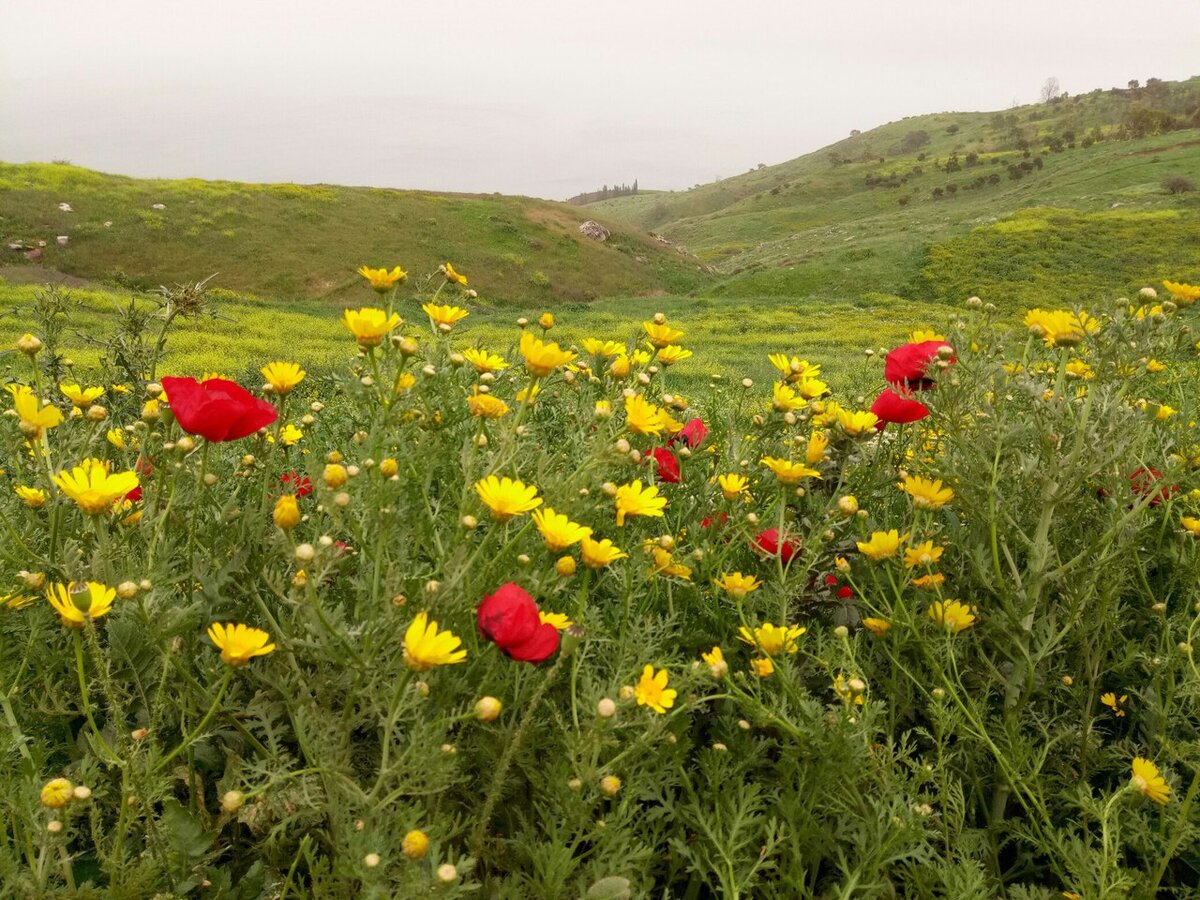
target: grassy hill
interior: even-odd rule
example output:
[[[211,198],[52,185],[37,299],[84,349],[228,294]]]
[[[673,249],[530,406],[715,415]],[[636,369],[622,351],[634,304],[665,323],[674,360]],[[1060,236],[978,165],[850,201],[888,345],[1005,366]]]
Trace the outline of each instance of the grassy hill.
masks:
[[[1159,278],[1200,276],[1194,215],[1200,208],[1200,193],[1169,194],[1164,179],[1199,174],[1200,170],[1200,82],[1199,78],[1133,90],[1101,92],[995,113],[945,113],[913,117],[868,131],[806,156],[687,191],[644,194],[598,202],[588,209],[658,231],[717,267],[725,277],[712,291],[721,296],[873,300],[878,295],[955,301],[972,292],[1012,304],[1070,302],[1095,294],[1130,291]]]
[[[353,295],[358,265],[401,265],[413,274],[429,272],[448,259],[462,267],[485,302],[586,300],[601,296],[689,291],[706,280],[696,260],[651,239],[638,228],[609,222],[613,236],[603,244],[580,235],[578,225],[597,214],[563,204],[518,197],[432,193],[388,189],[125,178],[60,164],[0,165],[0,249],[11,241],[48,241],[42,264],[68,274],[136,288],[200,278],[219,271],[222,287],[266,297],[341,301]],[[55,243],[59,234],[71,238],[64,248]],[[72,213],[58,210],[63,202],[71,204]],[[22,261],[9,251],[7,262]]]

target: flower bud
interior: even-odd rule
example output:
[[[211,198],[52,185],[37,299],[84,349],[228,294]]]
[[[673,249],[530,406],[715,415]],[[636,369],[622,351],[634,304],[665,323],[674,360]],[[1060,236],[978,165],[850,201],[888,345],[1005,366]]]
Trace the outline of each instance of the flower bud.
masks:
[[[237,813],[242,807],[244,800],[244,795],[241,791],[231,790],[223,794],[221,801],[221,808],[224,813],[229,814]]]
[[[439,866],[436,872],[436,876],[439,882],[446,884],[454,883],[458,878],[458,869],[452,864],[446,863]]]
[[[477,719],[484,722],[492,722],[499,716],[502,708],[502,704],[500,700],[491,696],[486,696],[479,699],[474,706],[474,714]]]
[[[568,784],[569,789],[576,791],[580,790],[582,787],[582,780],[576,777],[572,777],[574,778],[569,779]]]
[[[324,467],[322,478],[327,487],[334,489],[338,488],[344,485],[348,479],[348,473],[345,467],[336,462],[331,462]]]
[[[285,531],[289,531],[300,522],[301,516],[295,495],[285,494],[278,499],[275,505],[273,513],[273,519],[276,526]]]
[[[368,853],[363,860],[364,866],[368,868],[375,868],[380,864],[381,858],[379,854],[375,853]]]
[[[316,551],[312,544],[308,543],[304,543],[297,545],[294,551],[294,557],[298,562],[308,564],[315,558]]]
[[[137,583],[130,581],[124,581],[119,584],[116,589],[117,595],[122,599],[130,599],[136,596],[139,589]]]
[[[559,558],[555,564],[555,569],[558,575],[565,577],[570,577],[576,573],[577,566],[574,558],[568,555]]]
[[[464,529],[473,530],[478,527],[478,521],[476,517],[471,515],[464,515],[461,519],[461,524]]]
[[[401,848],[404,855],[410,859],[421,859],[427,854],[430,842],[426,834],[422,831],[414,829],[407,832],[402,842]]]
[[[614,775],[607,775],[602,778],[600,782],[600,790],[602,794],[607,797],[614,797],[620,791],[622,784],[621,779]]]
[[[47,823],[46,828],[47,832],[51,834],[59,834],[63,829],[63,823],[58,820],[52,820]]]
[[[945,692],[943,688],[939,687],[932,688],[931,694],[934,698],[940,700],[945,697]]]
[[[838,499],[837,504],[839,510],[843,516],[850,517],[856,514],[859,509],[858,501],[854,495],[846,495]]]
[[[385,478],[392,478],[398,474],[398,463],[396,459],[388,457],[382,460],[379,464],[379,470],[381,475]]]
[[[70,781],[64,778],[58,778],[48,781],[43,787],[40,794],[40,801],[43,806],[52,809],[60,809],[66,806],[74,796],[74,787]]]
[[[597,705],[597,715],[602,718],[607,719],[612,717],[616,712],[616,703],[610,698],[605,697],[600,700]]]
[[[617,486],[611,482],[606,482],[601,485],[601,490],[604,495],[609,498],[615,498],[617,491]]]
[[[37,337],[31,334],[27,333],[17,340],[16,347],[21,353],[31,358],[37,355],[44,346],[43,342]]]
[[[848,630],[847,626],[843,625],[837,625],[833,630],[834,635],[840,638],[844,638],[848,636]]]

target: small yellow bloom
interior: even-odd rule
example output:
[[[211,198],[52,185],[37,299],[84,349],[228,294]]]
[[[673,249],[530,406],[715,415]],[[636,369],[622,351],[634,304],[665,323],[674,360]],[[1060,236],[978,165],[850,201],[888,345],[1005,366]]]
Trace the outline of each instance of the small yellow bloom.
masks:
[[[748,479],[736,473],[730,473],[718,476],[718,484],[722,492],[723,497],[728,501],[733,501],[739,498],[748,487],[749,483]]]
[[[405,281],[408,274],[397,265],[389,271],[386,267],[374,268],[363,265],[356,271],[369,282],[372,289],[380,293],[385,293],[396,285]]]
[[[345,485],[349,477],[349,473],[345,466],[338,463],[329,463],[323,468],[322,478],[327,487],[331,489],[336,489]]]
[[[0,595],[0,605],[6,609],[12,611],[18,610],[26,608],[36,602],[36,597],[17,593],[13,593],[6,595]]]
[[[401,318],[397,313],[387,314],[386,310],[364,306],[357,311],[349,309],[344,310],[342,321],[346,328],[352,333],[360,347],[366,348],[378,346],[389,332],[401,324]]]
[[[466,286],[468,282],[467,277],[456,271],[450,262],[446,262],[442,268],[444,274],[448,281],[458,284],[462,286]]]
[[[1154,358],[1148,360],[1145,367],[1147,372],[1154,374],[1160,373],[1166,370],[1168,366]]]
[[[955,496],[952,488],[944,487],[941,479],[933,480],[917,476],[907,476],[899,485],[900,490],[909,495],[912,499],[914,506],[920,509],[939,510]]]
[[[43,405],[32,389],[25,385],[11,384],[6,387],[13,396],[14,406],[21,421],[22,430],[25,435],[32,438],[40,437],[44,430],[58,425],[64,420],[61,411],[49,404]]]
[[[422,859],[427,854],[430,842],[426,834],[419,830],[412,830],[406,833],[401,845],[402,852],[408,859]]]
[[[1089,364],[1082,360],[1076,359],[1071,359],[1065,366],[1065,373],[1068,377],[1077,378],[1084,380],[1093,380],[1095,376],[1095,372]]]
[[[803,378],[794,382],[796,391],[805,399],[811,401],[820,397],[828,392],[829,388],[827,383],[819,379],[813,378]]]
[[[821,374],[821,366],[812,364],[797,357],[790,357],[786,354],[770,354],[767,359],[779,370],[789,384],[808,379],[815,379]]]
[[[859,677],[846,678],[843,674],[839,674],[835,677],[832,687],[834,692],[843,703],[861,706],[864,702],[865,683]]]
[[[781,484],[789,486],[798,484],[805,479],[813,477],[820,478],[820,472],[806,465],[779,458],[765,457],[760,461],[772,470]]]
[[[275,645],[269,642],[270,636],[266,631],[242,624],[229,623],[225,624],[214,623],[209,626],[208,635],[215,645],[221,652],[221,659],[226,663],[233,666],[242,666],[255,657],[266,655],[274,651]]]
[[[106,436],[107,441],[113,446],[118,449],[126,449],[128,445],[126,440],[125,433],[121,428],[112,428],[107,431]]]
[[[1200,518],[1182,516],[1180,521],[1184,529],[1193,536],[1200,537]]]
[[[637,434],[650,435],[659,435],[666,427],[667,414],[661,409],[650,403],[639,393],[625,398],[626,423],[629,430]]]
[[[1074,346],[1082,342],[1087,335],[1100,329],[1100,323],[1085,312],[1075,313],[1068,310],[1050,310],[1034,309],[1027,312],[1024,323],[1031,333],[1042,339],[1047,347],[1064,346]]]
[[[105,387],[93,387],[83,388],[77,383],[65,382],[59,385],[61,391],[71,402],[76,408],[85,408],[91,405],[105,393]]]
[[[676,345],[670,345],[658,349],[656,356],[657,361],[661,363],[665,366],[670,366],[691,357],[693,355],[692,351]]]
[[[591,534],[591,529],[573,522],[567,515],[556,512],[548,506],[533,513],[532,518],[549,549],[555,552],[561,552]]]
[[[735,600],[742,600],[749,594],[761,587],[762,582],[752,575],[744,575],[740,572],[724,573],[713,583],[720,589],[724,591]]]
[[[720,646],[714,646],[710,651],[701,653],[702,660],[708,666],[713,677],[719,679],[725,677],[728,673],[729,669],[728,664],[724,657],[723,652]]]
[[[40,794],[40,801],[42,805],[50,809],[62,809],[74,798],[74,785],[66,778],[57,778],[49,781],[42,788]]]
[[[537,487],[506,477],[501,478],[495,475],[491,475],[476,483],[475,489],[480,498],[491,510],[493,518],[503,521],[532,510],[541,505],[543,501],[537,495]]]
[[[556,629],[560,631],[570,627],[574,624],[567,614],[561,613],[542,611],[538,612],[540,624],[550,624]]]
[[[1200,300],[1200,286],[1195,286],[1179,282],[1173,282],[1164,280],[1162,283],[1178,306],[1184,307],[1189,306],[1197,300]]]
[[[502,400],[490,394],[480,393],[477,388],[466,400],[472,416],[489,419],[497,419],[511,411],[508,405]]]
[[[777,626],[771,623],[765,623],[751,630],[745,626],[739,627],[739,640],[756,647],[770,658],[784,653],[795,654],[798,650],[797,639],[808,630],[803,626],[791,625]]]
[[[764,657],[762,658],[755,658],[750,660],[750,669],[751,673],[760,678],[766,678],[771,676],[775,672],[775,667],[771,657]]]
[[[574,352],[562,350],[557,343],[541,341],[530,332],[524,331],[521,336],[519,347],[520,352],[525,361],[527,371],[536,378],[548,375],[558,367],[574,360],[576,356]]]
[[[422,304],[422,309],[428,316],[434,326],[444,330],[449,330],[457,323],[469,315],[468,311],[459,307],[451,305],[439,305],[431,303]]]
[[[1128,695],[1122,695],[1118,698],[1114,691],[1101,694],[1100,701],[1103,705],[1110,707],[1116,717],[1124,717],[1126,714],[1122,706],[1128,701]]]
[[[64,626],[79,629],[84,627],[85,622],[98,618],[108,613],[116,596],[116,590],[101,583],[89,582],[54,583],[46,589],[46,598],[59,614]]]
[[[956,634],[970,627],[976,623],[976,618],[971,608],[957,600],[936,601],[929,606],[928,614],[931,620]]]
[[[939,561],[944,551],[944,547],[935,547],[931,540],[927,540],[919,544],[908,548],[904,552],[904,564],[906,568],[927,567],[934,565]]]
[[[515,397],[516,401],[520,403],[532,405],[535,401],[541,390],[540,384],[535,383],[518,391]]]
[[[85,460],[70,471],[62,471],[54,478],[54,482],[64,494],[74,501],[85,514],[94,515],[110,510],[116,502],[139,485],[138,475],[132,471],[110,474],[108,462],[92,458]]]
[[[644,667],[641,677],[635,687],[635,698],[639,706],[647,706],[657,713],[663,714],[674,705],[677,694],[675,690],[667,687],[669,678],[666,668],[656,671],[653,666],[648,664]]]
[[[273,520],[276,526],[285,531],[289,531],[300,523],[301,515],[296,497],[292,494],[284,494],[277,499],[273,512]]]
[[[1137,756],[1132,762],[1131,769],[1131,785],[1146,797],[1159,804],[1167,804],[1170,798],[1171,790],[1155,764],[1151,761]]]
[[[823,460],[829,441],[825,431],[813,431],[808,440],[806,447],[806,462],[810,465],[814,466],[818,464]]]
[[[910,335],[908,339],[910,343],[922,343],[934,341],[946,341],[945,336],[933,330],[923,330],[919,329],[913,331]]]
[[[858,437],[873,432],[878,422],[878,417],[873,412],[851,411],[842,409],[837,411],[837,423],[845,434],[852,437]]]
[[[400,372],[396,378],[394,388],[394,393],[398,396],[410,390],[414,385],[416,380],[414,374],[407,372]]]
[[[305,377],[307,373],[296,363],[280,361],[275,361],[262,368],[261,372],[276,394],[285,395],[291,392]]]
[[[625,351],[625,346],[615,341],[607,340],[603,341],[595,338],[586,338],[580,343],[584,350],[590,355],[603,357],[614,357],[624,355]]]
[[[624,354],[619,354],[610,365],[608,369],[608,374],[618,379],[622,379],[630,375],[632,365],[630,357]]]
[[[414,671],[427,671],[439,665],[460,663],[466,659],[467,651],[460,648],[461,640],[448,630],[439,630],[436,622],[429,620],[427,613],[423,611],[418,613],[407,630],[404,639],[404,658],[407,666]]]
[[[772,406],[776,411],[785,412],[801,409],[807,405],[807,400],[785,382],[776,382],[773,386]]]
[[[549,312],[545,312],[540,317],[538,321],[539,326],[544,330],[549,330],[555,326],[555,319],[553,314]]]
[[[667,499],[658,495],[658,487],[653,485],[643,486],[640,479],[618,488],[615,499],[616,511],[616,524],[623,527],[626,516],[638,516],[663,517]]]
[[[572,576],[576,573],[577,567],[575,560],[569,555],[564,555],[555,562],[555,570],[558,575],[565,578]]]
[[[877,531],[873,533],[867,542],[855,542],[858,550],[873,561],[877,562],[885,560],[895,556],[901,544],[908,540],[908,534],[900,535],[897,529],[892,529],[886,532]]]
[[[491,373],[505,369],[510,365],[501,355],[491,353],[480,348],[470,348],[462,352],[463,356],[470,365],[480,374]]]
[[[945,576],[941,573],[930,573],[913,579],[911,583],[914,587],[921,589],[933,589],[938,587],[945,582]]]
[[[867,617],[862,620],[863,626],[876,636],[885,636],[892,626],[890,622],[884,619],[873,617]]]
[[[615,546],[610,539],[595,540],[589,535],[582,538],[580,544],[580,549],[582,560],[587,567],[595,569],[605,568],[616,560],[628,557],[625,553]]]
[[[663,348],[679,342],[684,336],[684,332],[670,327],[664,323],[660,324],[648,321],[642,323],[652,345],[657,348]]]
[[[24,502],[26,506],[32,509],[38,509],[43,508],[47,500],[46,492],[38,488],[23,486],[17,486],[14,490],[18,497]]]
[[[650,551],[654,561],[654,565],[651,571],[651,575],[660,575],[679,578],[687,581],[691,580],[691,567],[675,562],[671,553],[659,546],[653,546]]]

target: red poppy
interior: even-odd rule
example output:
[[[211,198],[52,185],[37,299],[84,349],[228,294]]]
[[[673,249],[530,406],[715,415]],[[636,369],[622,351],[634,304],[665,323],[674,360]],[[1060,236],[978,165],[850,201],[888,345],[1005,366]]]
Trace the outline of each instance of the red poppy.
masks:
[[[698,417],[690,420],[668,440],[668,444],[673,444],[677,441],[682,441],[691,449],[697,448],[707,435],[709,430],[702,420]]]
[[[312,493],[313,489],[312,483],[309,477],[301,473],[293,471],[282,475],[280,480],[297,497],[303,497]]]
[[[141,486],[139,485],[130,490],[125,496],[123,500],[133,503],[140,502],[143,498],[143,492]]]
[[[729,518],[728,514],[723,512],[718,515],[705,517],[700,523],[702,529],[706,529],[715,524],[720,525],[727,521]]]
[[[494,593],[485,597],[476,610],[478,627],[483,636],[494,643],[512,659],[536,663],[544,661],[557,650],[559,643],[559,632],[553,625],[541,623],[536,603],[530,595],[517,584],[510,582],[503,585]]]
[[[870,410],[879,420],[876,427],[881,430],[889,423],[903,424],[918,421],[928,416],[929,412],[928,408],[921,403],[890,388],[886,388],[875,400]]]
[[[885,380],[890,384],[902,384],[912,390],[924,390],[934,388],[937,383],[928,376],[928,369],[936,358],[939,348],[947,344],[943,341],[927,341],[918,343],[909,343],[896,348],[887,354],[885,361]],[[950,362],[956,359],[952,356]]]
[[[254,396],[234,382],[216,378],[198,382],[193,378],[167,376],[161,380],[174,416],[185,431],[202,436],[212,442],[223,442],[243,438],[276,421],[278,412],[274,405]]]
[[[854,590],[848,586],[843,586],[837,590],[836,595],[839,599],[848,599],[854,596]]]
[[[773,557],[778,555],[786,565],[801,550],[799,541],[789,539],[784,541],[781,549],[778,538],[778,529],[772,528],[763,531],[756,535],[752,543],[760,551],[766,555]]]
[[[151,463],[147,458],[139,456],[139,457],[135,463],[135,470],[140,475],[148,477],[153,474],[153,467]]]
[[[830,574],[825,577],[825,584],[828,586],[833,586],[837,585],[838,581],[837,577],[831,574]]]
[[[668,449],[661,447],[655,447],[652,451],[652,455],[655,461],[658,481],[665,483],[678,483],[680,479],[680,464],[678,458]]]
[[[1157,506],[1179,491],[1179,485],[1158,486],[1156,491],[1156,483],[1163,478],[1163,473],[1153,468],[1140,468],[1131,474],[1130,479],[1132,490],[1140,497],[1145,497],[1152,494],[1149,504],[1151,506]]]

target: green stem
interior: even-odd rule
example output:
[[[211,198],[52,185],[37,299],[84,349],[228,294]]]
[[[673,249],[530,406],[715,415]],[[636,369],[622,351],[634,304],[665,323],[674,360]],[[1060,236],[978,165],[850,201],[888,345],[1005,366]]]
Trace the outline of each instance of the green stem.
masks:
[[[216,713],[227,689],[233,674],[233,669],[230,665],[226,670],[217,694],[211,706],[197,727],[172,751],[155,765],[153,771],[157,772],[164,767],[197,739]]]

